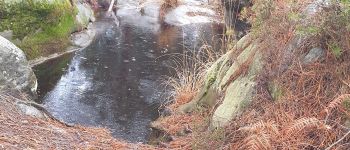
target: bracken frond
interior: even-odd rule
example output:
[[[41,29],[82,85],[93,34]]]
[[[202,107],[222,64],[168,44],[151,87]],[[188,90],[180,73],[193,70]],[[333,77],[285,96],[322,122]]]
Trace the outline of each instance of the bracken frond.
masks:
[[[306,128],[319,127],[323,125],[323,123],[319,120],[317,118],[311,117],[313,118],[302,118],[295,121],[294,122],[292,125],[286,128],[286,132],[287,134],[296,133],[301,131],[305,129]]]
[[[342,103],[343,102],[348,99],[350,99],[350,94],[345,94],[341,95],[337,98],[330,102],[326,108],[325,111],[328,113],[332,110],[340,106]]]
[[[268,135],[264,133],[259,133],[261,134],[254,134],[246,138],[243,143],[244,143],[241,147],[240,149],[259,150],[268,150],[272,149],[271,143],[270,142],[269,135]]]
[[[243,127],[242,126],[239,130],[250,132],[253,132],[258,133],[262,131],[273,134],[278,135],[279,133],[279,131],[276,124],[274,122],[268,121],[269,122],[258,121],[260,122]]]

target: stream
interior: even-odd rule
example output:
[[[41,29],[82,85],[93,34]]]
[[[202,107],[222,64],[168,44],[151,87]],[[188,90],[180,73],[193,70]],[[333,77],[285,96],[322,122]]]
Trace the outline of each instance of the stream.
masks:
[[[91,45],[84,49],[49,61],[34,68],[39,84],[38,90],[40,98],[39,102],[43,104],[54,116],[63,121],[68,123],[99,127],[105,127],[109,129],[114,137],[124,139],[133,142],[146,142],[151,134],[150,123],[159,117],[158,107],[166,100],[166,95],[167,91],[162,84],[166,76],[172,76],[172,56],[183,53],[190,50],[197,50],[205,41],[211,43],[214,41],[218,42],[219,38],[218,34],[222,33],[222,25],[210,23],[192,24],[181,26],[174,26],[162,24],[157,27],[146,24],[142,24],[135,19],[125,18],[121,18],[119,27],[112,20],[100,16],[94,24],[97,31],[97,35]]]

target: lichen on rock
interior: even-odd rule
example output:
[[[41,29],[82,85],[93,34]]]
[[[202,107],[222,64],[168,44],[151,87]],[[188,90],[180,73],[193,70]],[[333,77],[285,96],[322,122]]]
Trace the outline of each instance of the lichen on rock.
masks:
[[[25,92],[33,96],[36,96],[37,82],[36,78],[30,66],[29,65],[25,55],[22,50],[6,39],[1,36],[0,37],[0,90],[7,89],[7,88],[14,89]]]
[[[234,48],[234,49],[228,52],[216,61],[206,72],[205,84],[192,101],[179,107],[179,110],[183,112],[190,112],[199,107],[203,106],[212,107],[217,104],[222,100],[221,104],[215,109],[211,124],[212,127],[220,127],[225,125],[238,114],[252,101],[255,87],[255,79],[262,69],[262,64],[261,55],[258,48],[258,43],[252,41],[252,35],[248,35],[239,41]],[[234,54],[240,51],[242,52],[235,59]]]

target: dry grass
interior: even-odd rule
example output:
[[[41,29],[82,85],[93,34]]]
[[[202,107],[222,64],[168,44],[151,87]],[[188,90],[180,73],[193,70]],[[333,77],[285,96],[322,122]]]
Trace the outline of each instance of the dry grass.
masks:
[[[156,149],[149,146],[138,144],[132,144],[119,140],[113,138],[108,130],[100,128],[94,128],[78,126],[68,127],[61,123],[50,119],[47,120],[35,118],[22,114],[14,104],[14,97],[5,94],[1,94],[0,105],[0,149],[114,149]]]
[[[173,69],[176,73],[172,76],[167,76],[165,82],[165,86],[169,87],[173,92],[169,97],[171,104],[164,104],[172,110],[176,110],[179,106],[191,101],[203,84],[206,70],[213,62],[221,56],[223,52],[219,51],[216,51],[211,47],[205,44],[198,50],[193,50],[185,51],[183,54],[173,55],[172,59],[174,63]]]
[[[168,103],[165,103],[164,106],[169,108],[174,113],[170,116],[162,117],[157,120],[158,127],[168,134],[173,137],[173,142],[172,140],[166,148],[185,149],[191,149],[194,143],[194,140],[203,135],[199,133],[206,131],[202,129],[208,127],[208,120],[209,115],[207,110],[200,110],[191,114],[182,114],[177,112],[178,107],[191,101],[201,88],[203,85],[205,75],[207,68],[221,56],[223,52],[219,51],[216,52],[214,48],[206,44],[197,50],[193,50],[185,51],[183,54],[173,55],[172,59],[174,62],[174,66],[173,68],[176,73],[172,76],[166,77],[165,85],[170,88],[173,92],[168,99],[169,99]],[[198,127],[199,124],[202,127]]]

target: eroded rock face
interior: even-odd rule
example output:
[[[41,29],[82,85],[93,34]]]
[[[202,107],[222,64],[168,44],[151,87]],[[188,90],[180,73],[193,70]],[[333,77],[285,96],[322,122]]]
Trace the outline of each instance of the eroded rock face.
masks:
[[[35,76],[22,50],[21,50],[12,43],[3,37],[1,35],[0,38],[0,90],[7,89],[14,89],[27,93],[32,96],[36,97],[37,83],[36,77]]]

